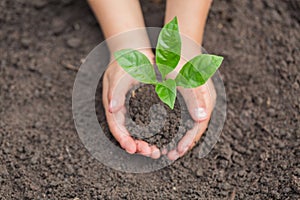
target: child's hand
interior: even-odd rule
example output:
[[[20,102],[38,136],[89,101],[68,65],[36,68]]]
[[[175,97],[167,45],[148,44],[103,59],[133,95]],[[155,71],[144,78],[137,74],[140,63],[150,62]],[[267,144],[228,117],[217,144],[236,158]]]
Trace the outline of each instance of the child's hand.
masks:
[[[104,75],[103,82],[103,102],[106,114],[107,121],[111,132],[115,138],[119,143],[124,150],[131,154],[137,153],[142,155],[151,157],[155,159],[160,158],[160,152],[158,148],[154,146],[150,146],[147,142],[141,140],[137,140],[133,139],[128,131],[125,126],[125,118],[126,108],[124,107],[126,94],[133,85],[138,84],[138,82],[134,79],[119,66],[115,60],[107,69]]]
[[[216,94],[215,89],[213,83],[210,78],[205,84],[199,87],[190,89],[186,89],[182,87],[178,87],[178,90],[182,95],[188,108],[189,112],[191,116],[195,122],[193,128],[186,133],[179,142],[177,148],[168,152],[168,158],[171,160],[175,160],[182,156],[190,149],[192,149],[199,140],[206,129],[208,125],[214,106],[216,99]],[[177,72],[175,71],[179,71],[183,65],[181,61],[178,66],[174,72],[168,75],[169,78],[176,78]]]

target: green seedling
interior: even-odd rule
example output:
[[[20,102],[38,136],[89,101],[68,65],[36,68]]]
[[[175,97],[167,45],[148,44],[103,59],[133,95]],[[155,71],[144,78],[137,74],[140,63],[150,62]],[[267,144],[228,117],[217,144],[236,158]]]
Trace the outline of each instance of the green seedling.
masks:
[[[142,53],[136,50],[130,49],[125,49],[115,52],[114,55],[119,65],[129,74],[134,78],[139,81],[146,84],[152,84],[155,86],[155,90],[159,98],[173,110],[176,97],[176,87],[181,86],[185,88],[195,88],[204,84],[216,71],[220,66],[223,60],[223,57],[215,55],[205,54],[199,54],[184,64],[175,79],[167,79],[167,75],[175,69],[179,62],[181,54],[181,41],[177,19],[176,17],[163,27],[159,35],[157,45],[155,50],[157,67],[162,77],[162,81],[158,81],[153,66],[147,57]]]

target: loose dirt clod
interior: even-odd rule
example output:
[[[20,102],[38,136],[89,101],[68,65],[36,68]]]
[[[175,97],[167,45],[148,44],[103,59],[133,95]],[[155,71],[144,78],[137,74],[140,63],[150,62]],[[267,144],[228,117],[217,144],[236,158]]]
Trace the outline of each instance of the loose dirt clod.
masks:
[[[81,39],[77,38],[71,38],[67,40],[67,46],[71,48],[75,48],[79,47],[81,43]]]

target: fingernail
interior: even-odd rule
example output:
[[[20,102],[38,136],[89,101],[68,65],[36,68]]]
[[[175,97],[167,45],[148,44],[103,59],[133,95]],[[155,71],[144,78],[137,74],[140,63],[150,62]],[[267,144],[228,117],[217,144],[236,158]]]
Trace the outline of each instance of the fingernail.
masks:
[[[116,100],[111,100],[110,103],[110,107],[109,105],[110,109],[114,108],[117,104]]]
[[[132,149],[125,149],[126,152],[130,154],[134,154],[136,152]]]
[[[195,114],[196,118],[202,120],[200,119],[205,119],[207,117],[207,113],[206,113],[204,108],[196,108],[195,110]]]
[[[136,152],[135,149],[131,148],[129,149],[125,149],[126,152],[130,154],[134,154]]]
[[[160,151],[157,149],[152,152],[152,156],[155,160],[156,159],[160,157]]]

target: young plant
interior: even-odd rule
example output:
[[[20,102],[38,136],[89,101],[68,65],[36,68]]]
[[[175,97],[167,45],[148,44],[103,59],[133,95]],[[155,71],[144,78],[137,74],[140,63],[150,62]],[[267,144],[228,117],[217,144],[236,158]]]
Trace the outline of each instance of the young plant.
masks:
[[[157,80],[154,68],[152,64],[144,54],[136,50],[130,49],[125,49],[115,52],[114,56],[121,67],[134,78],[139,81],[146,84],[152,84],[155,86],[155,90],[159,98],[173,110],[176,97],[176,87],[181,86],[185,88],[195,88],[204,84],[216,71],[222,63],[223,57],[207,54],[201,54],[193,58],[183,65],[183,66],[175,79],[166,79],[166,75],[173,71],[176,67],[180,59],[181,53],[181,41],[177,19],[176,17],[163,27],[159,35],[156,50],[156,63],[159,71],[162,77],[161,83]]]

